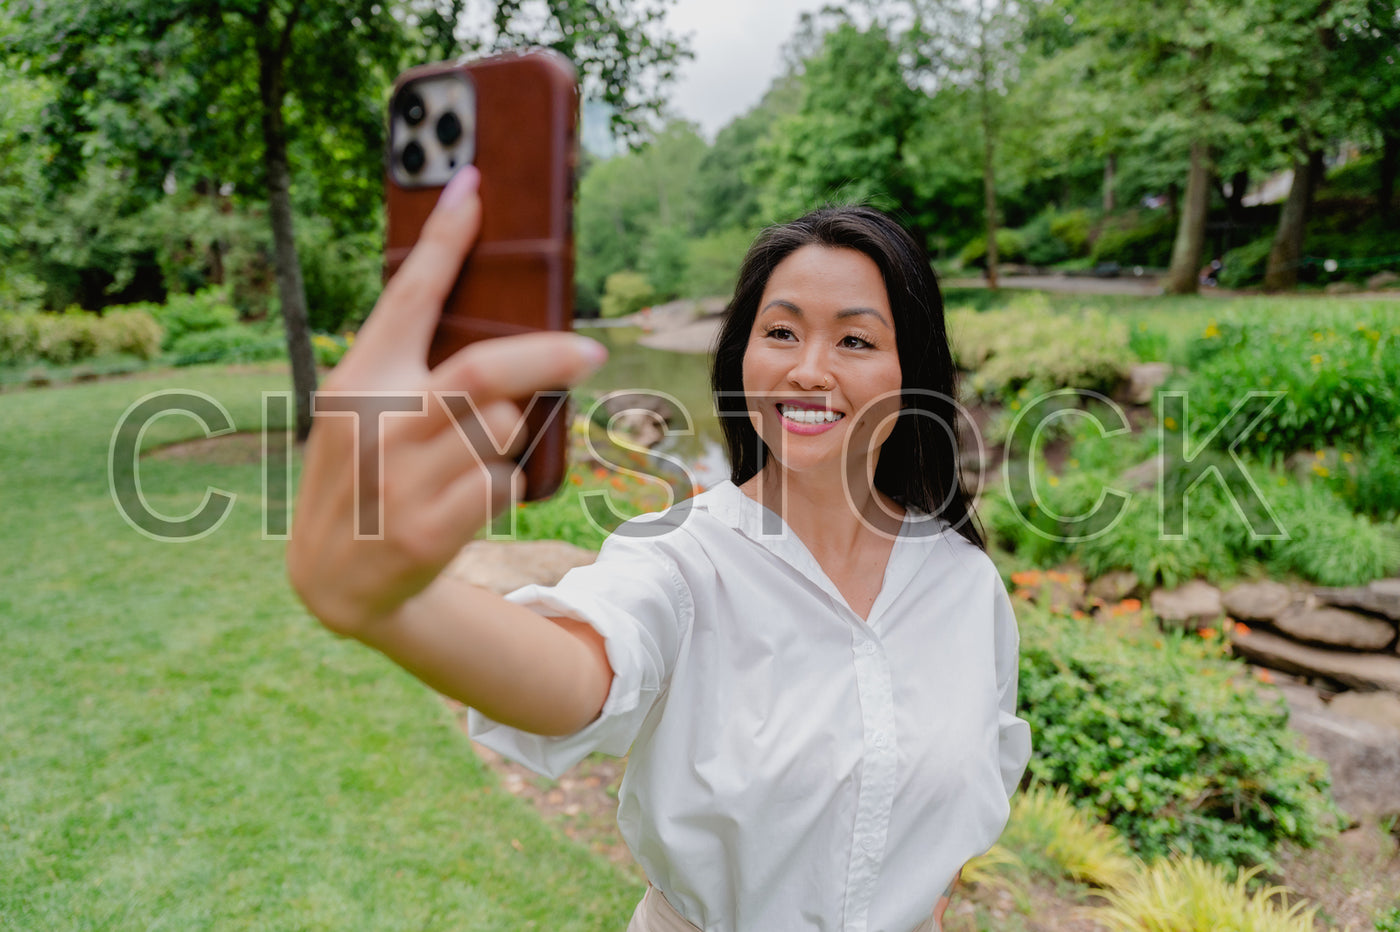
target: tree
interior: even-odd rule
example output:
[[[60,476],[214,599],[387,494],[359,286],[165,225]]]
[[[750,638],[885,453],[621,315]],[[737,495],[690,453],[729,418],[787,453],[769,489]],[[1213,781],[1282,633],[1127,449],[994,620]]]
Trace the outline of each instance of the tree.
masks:
[[[111,159],[147,188],[171,178],[209,177],[265,193],[275,249],[278,287],[297,400],[297,435],[304,438],[310,429],[310,397],[316,386],[304,288],[294,229],[293,168],[288,149],[300,132],[322,142],[348,141],[349,188],[378,196],[384,90],[395,71],[424,48],[439,56],[526,44],[549,45],[579,61],[584,82],[613,106],[620,129],[627,131],[657,98],[685,49],[659,29],[665,1],[634,3],[623,0],[552,0],[542,11],[517,0],[493,2],[490,28],[470,36],[461,33],[464,0],[415,0],[401,4],[363,0],[132,0],[120,4],[91,0],[61,4],[21,0],[16,17],[23,28],[16,50],[60,89],[48,129],[58,153],[55,182],[74,181],[86,168],[88,141],[98,136],[113,147]],[[130,118],[139,109],[158,110],[159,121]],[[257,127],[256,142],[249,146],[249,127]],[[158,95],[166,106],[148,106]]]
[[[1003,100],[1016,78],[1021,57],[1025,9],[1017,0],[977,0],[968,6],[955,0],[873,0],[871,7],[892,22],[913,84],[929,91],[956,86],[970,91],[975,99],[981,155],[984,230],[987,244],[986,275],[990,289],[998,286],[998,258],[996,235],[999,221],[996,176],[998,142],[1004,119]]]

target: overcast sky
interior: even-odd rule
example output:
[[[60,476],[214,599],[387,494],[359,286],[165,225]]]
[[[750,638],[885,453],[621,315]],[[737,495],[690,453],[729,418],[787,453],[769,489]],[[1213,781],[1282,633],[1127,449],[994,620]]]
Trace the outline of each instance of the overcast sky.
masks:
[[[781,69],[780,49],[792,34],[801,12],[817,10],[831,0],[678,0],[669,12],[668,21],[674,34],[690,34],[694,58],[685,65],[671,91],[672,106],[681,116],[697,122],[710,140],[722,126],[756,104]]]

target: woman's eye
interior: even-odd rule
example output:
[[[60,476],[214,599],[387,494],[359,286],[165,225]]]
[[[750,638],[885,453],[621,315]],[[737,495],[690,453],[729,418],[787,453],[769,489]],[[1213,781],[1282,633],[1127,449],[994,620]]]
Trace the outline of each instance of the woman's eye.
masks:
[[[774,327],[767,331],[766,336],[780,340],[787,340],[796,338],[790,329],[783,327]]]
[[[867,348],[873,345],[870,342],[861,337],[849,335],[842,339],[841,346],[848,348]]]

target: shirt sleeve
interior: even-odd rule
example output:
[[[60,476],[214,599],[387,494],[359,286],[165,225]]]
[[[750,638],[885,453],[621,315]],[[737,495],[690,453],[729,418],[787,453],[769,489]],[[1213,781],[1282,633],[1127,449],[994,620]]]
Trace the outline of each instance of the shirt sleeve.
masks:
[[[1028,764],[1032,749],[1030,724],[1016,715],[1019,660],[1019,633],[1010,600],[1003,585],[998,580],[996,602],[997,673],[999,696],[998,737],[1000,770],[1008,799],[1014,793]]]
[[[599,717],[575,734],[559,737],[538,735],[501,724],[473,709],[468,712],[468,732],[474,740],[548,777],[555,779],[594,750],[620,757],[627,753],[659,695],[668,684],[683,635],[693,619],[693,603],[674,559],[653,539],[630,538],[616,533],[605,542],[595,563],[570,570],[555,587],[530,585],[510,593],[506,598],[549,617],[567,617],[589,624],[602,635],[614,678]]]

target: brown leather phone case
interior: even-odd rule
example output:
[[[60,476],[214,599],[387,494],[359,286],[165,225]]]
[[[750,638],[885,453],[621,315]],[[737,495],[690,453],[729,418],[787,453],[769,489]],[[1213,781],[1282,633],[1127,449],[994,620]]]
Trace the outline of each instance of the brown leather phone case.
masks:
[[[418,80],[452,72],[466,77],[475,95],[475,164],[481,173],[482,226],[477,240],[446,303],[427,362],[433,366],[472,341],[542,330],[569,330],[572,325],[573,264],[572,203],[576,151],[577,87],[574,69],[563,56],[547,51],[530,51],[471,62],[428,65],[408,70],[396,80],[390,112],[394,114],[401,94]],[[526,413],[532,446],[523,460],[528,499],[548,498],[562,482],[567,463],[568,420],[562,391],[535,399],[516,399]],[[402,184],[386,161],[386,215],[385,281],[394,274],[412,247],[443,186]],[[395,120],[391,119],[387,160],[396,159]]]

